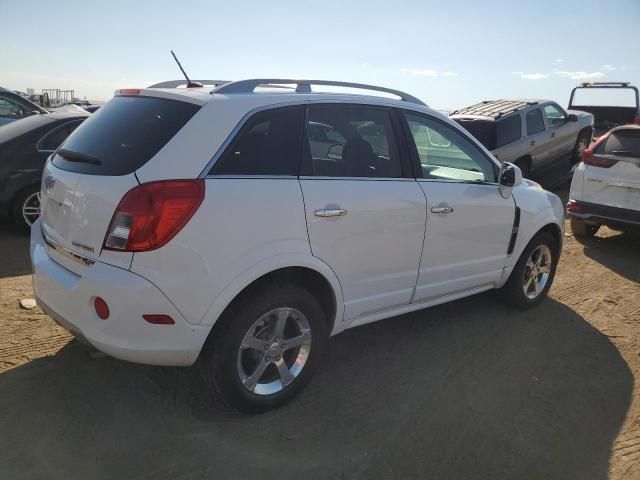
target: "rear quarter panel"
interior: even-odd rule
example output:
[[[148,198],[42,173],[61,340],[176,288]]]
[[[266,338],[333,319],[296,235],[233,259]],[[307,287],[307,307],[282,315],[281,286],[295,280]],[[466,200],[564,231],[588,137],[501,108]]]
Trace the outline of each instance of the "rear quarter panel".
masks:
[[[307,266],[320,271],[323,267],[310,253],[302,193],[297,178],[218,178],[207,178],[205,199],[196,213],[182,231],[166,245],[155,251],[135,253],[131,268],[136,273],[146,278],[159,287],[191,324],[213,324],[232,299],[252,281],[275,269],[290,266]],[[332,274],[325,265],[322,274],[326,277]],[[340,288],[337,281],[329,279],[335,290]],[[342,304],[342,298],[336,298],[338,306]]]

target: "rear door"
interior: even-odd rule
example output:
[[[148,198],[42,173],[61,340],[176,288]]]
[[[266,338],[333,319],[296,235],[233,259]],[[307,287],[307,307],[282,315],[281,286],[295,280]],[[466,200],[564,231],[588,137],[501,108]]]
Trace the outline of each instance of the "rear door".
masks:
[[[131,254],[101,250],[106,231],[116,208],[125,193],[139,184],[134,172],[152,158],[185,124],[195,113],[199,107],[193,104],[159,98],[132,96],[117,96],[89,118],[75,130],[52,156],[43,174],[42,203],[42,229],[47,239],[72,252],[127,268],[131,265]]]
[[[411,174],[406,150],[399,144],[397,120],[393,111],[382,107],[332,104],[308,106],[307,128],[319,124],[328,126],[336,133],[333,137],[337,144],[327,144],[326,152],[320,152],[316,142],[313,151],[307,142],[301,168],[300,182],[302,187],[309,238],[313,255],[321,259],[333,269],[341,283],[345,305],[344,320],[353,320],[376,312],[410,304],[416,283],[425,230],[426,211],[425,196]]]
[[[604,159],[603,165],[610,165],[607,167],[597,167],[589,165],[585,170],[582,200],[590,203],[640,211],[640,128],[632,127],[614,131],[593,153],[594,157]]]
[[[508,244],[512,230],[515,212],[515,203],[511,197],[506,199],[501,196],[496,180],[498,167],[477,146],[460,132],[440,120],[420,114],[405,112],[404,116],[415,145],[415,161],[419,166],[422,176],[418,181],[427,199],[427,228],[418,281],[413,301],[421,302],[478,288],[490,288],[500,279],[507,257]]]

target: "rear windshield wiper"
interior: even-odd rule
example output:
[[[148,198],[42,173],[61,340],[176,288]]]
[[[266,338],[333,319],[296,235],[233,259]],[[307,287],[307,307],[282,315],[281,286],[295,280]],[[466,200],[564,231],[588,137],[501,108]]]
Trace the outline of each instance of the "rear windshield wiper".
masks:
[[[98,158],[85,154],[64,149],[59,149],[56,153],[68,161],[72,162],[87,163],[95,165],[102,165],[102,162]]]

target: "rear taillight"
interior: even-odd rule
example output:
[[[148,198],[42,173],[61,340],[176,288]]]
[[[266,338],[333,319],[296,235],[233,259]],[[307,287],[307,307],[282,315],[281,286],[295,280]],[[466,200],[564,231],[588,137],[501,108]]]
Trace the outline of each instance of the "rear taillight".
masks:
[[[567,211],[570,212],[580,212],[581,210],[580,206],[573,200],[569,200],[566,206]]]
[[[109,250],[135,252],[154,250],[166,244],[183,228],[197,210],[204,198],[205,187],[203,178],[196,180],[173,180],[153,182],[140,185],[127,192],[120,202],[115,212],[105,238],[103,248]]]
[[[640,117],[636,117],[632,122],[632,124],[636,125],[640,125]]]
[[[608,132],[603,135],[592,145],[589,148],[585,149],[582,155],[581,160],[584,164],[604,168],[609,168],[616,164],[618,160],[612,160],[596,156],[594,153],[601,144],[604,143],[611,134],[611,132]]]
[[[589,150],[584,150],[582,157],[582,162],[587,165],[603,168],[609,168],[616,164],[617,160],[606,159],[601,157],[596,156]]]

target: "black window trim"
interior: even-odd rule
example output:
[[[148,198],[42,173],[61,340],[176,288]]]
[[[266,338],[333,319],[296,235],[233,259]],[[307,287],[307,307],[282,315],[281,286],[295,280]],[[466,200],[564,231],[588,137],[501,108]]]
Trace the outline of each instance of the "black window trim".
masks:
[[[479,142],[456,125],[452,125],[434,116],[427,113],[408,109],[403,109],[397,108],[397,114],[400,119],[404,133],[405,141],[410,151],[415,180],[422,182],[455,183],[464,184],[498,186],[499,184],[498,179],[501,166],[498,162],[486,154],[483,147]],[[430,179],[424,178],[416,145],[405,115],[408,113],[438,123],[443,126],[453,130],[476,147],[483,157],[492,165],[496,181],[492,182],[484,181],[480,182],[449,179]]]
[[[36,143],[36,151],[43,153],[51,153],[56,152],[59,146],[52,150],[48,149],[40,148],[41,143],[50,135],[56,131],[72,123],[76,123],[81,124],[87,117],[83,117],[70,120],[60,124],[54,128],[43,135]]]

